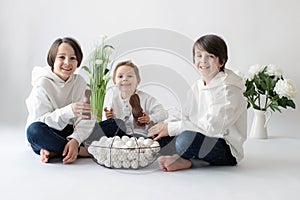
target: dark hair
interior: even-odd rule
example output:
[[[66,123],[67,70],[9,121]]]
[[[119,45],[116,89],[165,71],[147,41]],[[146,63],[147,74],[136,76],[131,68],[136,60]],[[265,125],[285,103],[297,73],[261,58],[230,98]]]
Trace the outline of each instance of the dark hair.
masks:
[[[128,66],[133,68],[136,76],[138,80],[142,80],[140,78],[139,70],[138,68],[132,61],[128,60],[127,61],[123,61],[118,63],[115,68],[113,74],[113,82],[115,82],[116,73],[117,69],[121,66]]]
[[[66,38],[59,38],[54,41],[49,50],[47,58],[47,61],[49,65],[53,70],[55,60],[59,46],[63,43],[66,43],[70,45],[74,50],[78,64],[77,63],[77,67],[79,67],[81,63],[83,56],[83,54],[80,46],[78,42],[74,39],[69,37],[64,37]]]
[[[225,65],[228,59],[227,48],[227,46],[224,40],[218,36],[216,35],[205,35],[201,37],[194,43],[193,48],[193,62],[195,62],[195,48],[196,46],[200,48],[202,48],[209,53],[214,55],[219,58],[220,64],[222,64],[222,66],[220,69],[220,71],[224,71]]]

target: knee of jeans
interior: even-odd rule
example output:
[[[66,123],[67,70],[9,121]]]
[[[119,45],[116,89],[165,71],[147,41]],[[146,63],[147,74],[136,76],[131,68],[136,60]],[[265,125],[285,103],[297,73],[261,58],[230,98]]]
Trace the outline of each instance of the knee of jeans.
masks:
[[[41,130],[45,124],[42,122],[33,122],[32,125],[31,123],[27,129],[27,138],[30,143],[32,140],[40,135],[39,132],[40,134]]]
[[[124,132],[126,132],[126,126],[124,121],[118,118],[113,119],[115,120],[115,122],[119,129],[123,131]]]
[[[176,151],[179,153],[182,153],[186,151],[190,146],[194,140],[196,133],[189,131],[185,131],[183,132],[178,136],[177,136],[175,144]]]

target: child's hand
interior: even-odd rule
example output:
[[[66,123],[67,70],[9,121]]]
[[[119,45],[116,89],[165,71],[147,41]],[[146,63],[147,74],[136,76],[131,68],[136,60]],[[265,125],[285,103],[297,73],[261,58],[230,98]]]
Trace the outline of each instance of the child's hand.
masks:
[[[64,156],[63,162],[64,164],[68,164],[74,162],[77,158],[78,152],[78,148],[79,144],[76,139],[72,139],[65,145],[62,156]]]
[[[142,117],[138,117],[138,122],[142,124],[148,124],[150,121],[150,117],[147,113],[143,111],[142,114],[143,112],[143,116]]]
[[[104,109],[105,114],[107,119],[115,118],[115,116],[113,112],[113,111],[112,107],[109,111],[106,106]]]
[[[77,117],[80,117],[86,119],[90,118],[90,114],[92,110],[91,107],[91,105],[87,103],[80,102],[76,102],[71,105],[73,112]]]
[[[148,136],[148,137],[152,137],[154,139],[152,140],[157,140],[163,137],[165,137],[169,135],[168,130],[168,124],[166,123],[160,123],[158,124],[157,124],[149,129]]]

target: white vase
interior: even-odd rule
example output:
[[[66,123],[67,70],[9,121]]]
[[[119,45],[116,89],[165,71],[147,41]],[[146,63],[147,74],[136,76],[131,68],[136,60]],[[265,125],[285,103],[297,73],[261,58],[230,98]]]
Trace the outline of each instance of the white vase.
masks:
[[[268,138],[267,125],[270,118],[272,114],[271,111],[266,111],[258,110],[254,109],[254,118],[252,124],[251,130],[250,133],[250,137],[253,138],[262,139],[266,139]]]

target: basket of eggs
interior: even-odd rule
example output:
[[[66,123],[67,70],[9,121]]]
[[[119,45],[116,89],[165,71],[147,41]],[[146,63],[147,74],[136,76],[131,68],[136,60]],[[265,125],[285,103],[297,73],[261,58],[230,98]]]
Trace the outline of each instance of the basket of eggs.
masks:
[[[154,162],[160,150],[160,146],[158,142],[153,140],[149,138],[139,137],[132,137],[124,136],[120,137],[118,136],[110,137],[102,136],[98,141],[94,141],[87,145],[88,152],[93,156],[94,161],[100,165],[108,168],[117,169],[137,169],[144,168],[148,166]]]

